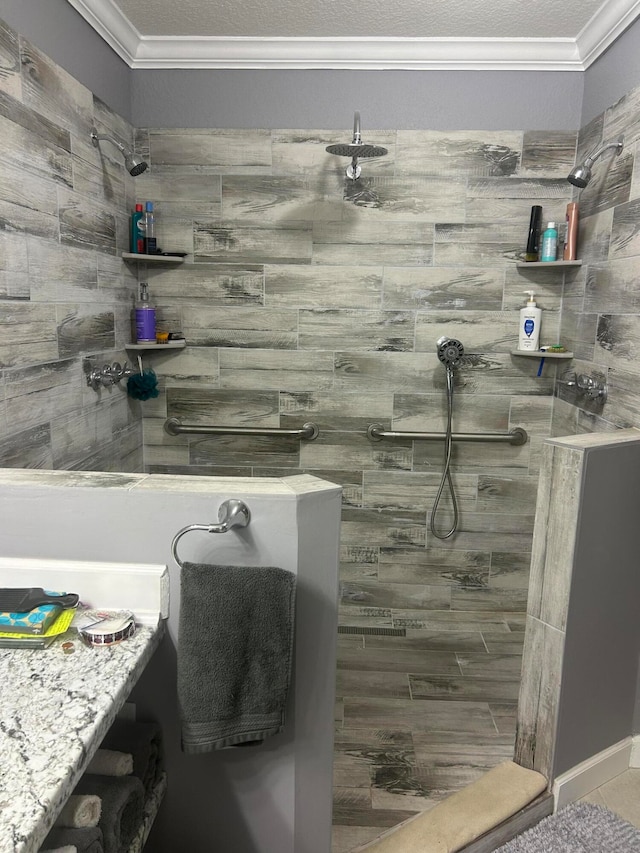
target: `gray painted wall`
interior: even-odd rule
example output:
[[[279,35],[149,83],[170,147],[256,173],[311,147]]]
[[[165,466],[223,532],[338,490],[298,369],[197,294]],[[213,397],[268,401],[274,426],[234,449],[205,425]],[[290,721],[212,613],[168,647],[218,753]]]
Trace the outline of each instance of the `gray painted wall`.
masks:
[[[133,72],[66,0],[1,0],[0,13],[3,20],[81,82],[114,110],[127,119],[131,120],[131,80]]]
[[[585,125],[600,113],[616,102],[627,92],[640,83],[640,18],[587,70],[584,76],[584,94],[581,125]]]
[[[640,476],[640,458],[638,442],[622,445],[587,449],[584,460],[580,518],[576,533],[575,554],[568,611],[559,716],[556,742],[555,777],[630,735],[634,715],[635,683],[640,642],[637,619],[637,603],[640,597],[640,575],[637,570],[637,556],[640,545],[640,531],[637,524],[637,483]]]
[[[137,126],[276,129],[281,128],[352,128],[354,110],[361,111],[363,138],[368,129],[491,130],[499,129],[574,130],[580,125],[583,79],[582,73],[542,72],[389,71],[140,70],[133,74],[132,110]]]

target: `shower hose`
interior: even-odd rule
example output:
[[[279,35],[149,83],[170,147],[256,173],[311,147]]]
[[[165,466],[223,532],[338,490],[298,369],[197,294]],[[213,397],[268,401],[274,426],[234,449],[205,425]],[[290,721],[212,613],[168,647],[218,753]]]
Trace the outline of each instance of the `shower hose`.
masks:
[[[458,526],[459,516],[456,496],[450,470],[452,450],[452,419],[453,405],[454,371],[451,367],[446,366],[447,413],[447,420],[445,440],[444,462],[442,476],[433,505],[430,524],[430,528],[433,535],[440,540],[446,540],[454,534]],[[446,484],[448,485],[453,511],[453,522],[448,532],[442,532],[436,529],[436,517],[438,508]]]

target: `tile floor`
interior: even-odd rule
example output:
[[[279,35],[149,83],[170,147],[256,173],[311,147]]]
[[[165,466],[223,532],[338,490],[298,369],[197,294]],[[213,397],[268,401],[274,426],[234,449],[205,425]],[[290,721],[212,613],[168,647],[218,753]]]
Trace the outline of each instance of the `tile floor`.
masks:
[[[640,769],[631,769],[626,771],[584,797],[582,801],[589,802],[605,806],[622,818],[640,829]]]
[[[482,612],[444,622],[437,631],[406,628],[406,637],[340,634],[338,640],[336,731],[334,755],[334,820],[332,853],[347,853],[415,813],[436,804],[441,798],[475,780],[496,763],[512,758],[523,639],[524,614]]]

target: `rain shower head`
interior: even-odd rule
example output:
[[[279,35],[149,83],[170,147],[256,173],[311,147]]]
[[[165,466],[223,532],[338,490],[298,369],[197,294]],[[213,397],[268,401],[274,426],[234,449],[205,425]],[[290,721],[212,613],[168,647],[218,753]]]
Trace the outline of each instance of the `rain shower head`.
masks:
[[[607,144],[598,150],[595,154],[588,156],[582,164],[575,167],[567,177],[568,182],[581,189],[586,187],[590,181],[592,176],[592,169],[593,165],[598,158],[608,150],[612,149],[616,149],[615,154],[619,155],[623,149],[623,141],[621,139],[615,142]]]
[[[91,137],[94,147],[98,147],[101,140],[108,141],[119,149],[124,158],[126,168],[132,176],[137,176],[143,173],[148,167],[148,163],[129,149],[123,145],[114,138],[108,135],[99,135],[96,129],[92,128],[91,133]]]
[[[347,176],[352,179],[359,177],[361,170],[357,162],[359,158],[371,158],[385,156],[389,150],[381,146],[372,145],[363,143],[361,139],[360,124],[360,114],[357,110],[354,114],[354,123],[353,138],[351,143],[340,143],[327,146],[325,150],[331,154],[339,156],[351,157],[352,162],[347,169]]]
[[[459,340],[443,336],[437,340],[436,347],[437,355],[439,359],[445,366],[448,370],[458,367],[464,354],[464,346]]]

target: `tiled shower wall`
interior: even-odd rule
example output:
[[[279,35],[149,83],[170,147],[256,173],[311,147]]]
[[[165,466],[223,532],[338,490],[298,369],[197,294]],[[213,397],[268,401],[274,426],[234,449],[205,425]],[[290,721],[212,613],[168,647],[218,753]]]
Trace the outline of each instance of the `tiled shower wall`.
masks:
[[[517,270],[514,262],[524,248],[531,204],[542,204],[546,218],[562,221],[571,189],[565,178],[574,161],[576,136],[567,133],[365,131],[364,139],[389,148],[386,158],[362,161],[362,177],[355,184],[345,178],[346,160],[325,153],[326,144],[350,140],[350,131],[174,130],[138,130],[137,147],[148,156],[152,168],[135,182],[138,200],[155,199],[160,246],[189,253],[183,267],[141,267],[165,330],[184,332],[188,345],[185,351],[154,353],[148,357],[161,379],[162,395],[144,404],[145,465],[153,472],[277,476],[306,471],[343,485],[343,621],[361,625],[431,627],[492,622],[494,611],[523,611],[525,607],[540,446],[551,429],[554,364],[547,364],[538,378],[538,361],[513,356],[524,289],[534,287],[543,311],[543,342],[557,343],[563,279],[559,270]],[[531,437],[524,447],[487,443],[454,445],[453,472],[461,509],[460,533],[445,542],[433,538],[427,527],[442,468],[443,443],[367,440],[366,426],[374,421],[397,430],[443,431],[445,424],[445,373],[435,354],[436,340],[444,334],[461,339],[468,353],[456,377],[454,431],[499,432],[521,425]],[[297,427],[310,420],[320,427],[319,439],[309,442],[268,438],[190,436],[169,437],[162,429],[167,415],[194,424],[260,427]],[[451,517],[445,499],[437,527],[447,529]]]
[[[126,359],[123,344],[130,339],[130,314],[136,287],[135,278],[119,257],[128,244],[128,214],[133,198],[133,184],[116,149],[107,143],[97,152],[90,140],[91,124],[131,146],[132,128],[46,56],[0,21],[0,325],[0,465],[7,467],[73,468],[87,470],[142,470],[140,408],[130,405],[124,389],[112,388],[96,392],[87,387],[84,369],[85,356],[96,366]]]
[[[637,155],[640,142],[640,86],[632,90],[582,129],[578,139],[578,157],[582,158],[603,144],[624,138],[624,150],[618,157],[606,155],[596,163],[590,185],[576,195],[581,214],[579,255],[586,263],[565,293],[562,321],[562,335],[577,356],[570,369],[592,375],[608,383],[608,401],[603,405],[578,396],[564,386],[559,389],[561,397],[554,405],[553,434],[560,435],[609,430],[622,427],[638,426],[640,415],[640,253],[640,172]]]
[[[325,153],[325,145],[351,139],[349,126],[331,131],[140,130],[135,145],[150,158],[151,170],[133,181],[115,149],[105,142],[97,152],[89,140],[91,123],[129,145],[133,130],[90,92],[7,26],[0,30],[0,278],[3,321],[0,465],[14,467],[138,470],[142,467],[140,413],[144,415],[144,462],[151,471],[275,475],[306,470],[344,485],[343,547],[344,619],[352,623],[434,625],[460,611],[474,611],[473,620],[491,619],[494,610],[524,610],[540,445],[551,429],[554,365],[547,364],[539,378],[535,361],[512,356],[524,288],[535,287],[543,313],[543,340],[557,341],[563,280],[558,271],[518,271],[513,263],[523,248],[531,203],[543,204],[546,218],[561,220],[571,190],[564,179],[575,158],[575,136],[567,133],[365,131],[365,140],[389,147],[388,157],[362,162],[363,176],[355,185],[344,177],[345,160]],[[461,508],[461,532],[444,543],[428,533],[429,514],[441,475],[441,443],[369,442],[364,431],[374,421],[399,430],[443,430],[445,418],[444,370],[435,357],[435,341],[444,333],[462,339],[468,354],[456,380],[454,430],[495,432],[522,425],[531,441],[520,449],[501,444],[457,444],[452,465]],[[125,359],[136,274],[148,279],[162,326],[185,333],[187,349],[144,356],[158,371],[162,390],[157,400],[132,404],[123,388],[89,389],[84,378],[87,357],[95,365]],[[134,191],[139,200],[156,200],[160,245],[189,253],[185,266],[135,269],[122,261]],[[321,428],[316,442],[230,437],[171,438],[161,429],[166,415],[216,425],[297,426],[311,419]],[[564,285],[571,295],[580,287],[581,275],[571,274]],[[446,499],[437,526],[447,528],[450,519]]]

